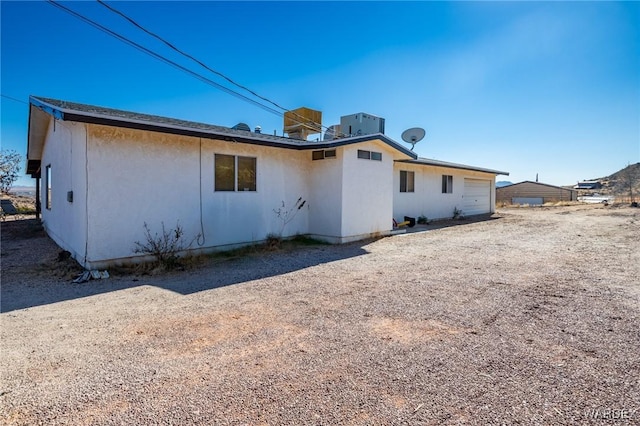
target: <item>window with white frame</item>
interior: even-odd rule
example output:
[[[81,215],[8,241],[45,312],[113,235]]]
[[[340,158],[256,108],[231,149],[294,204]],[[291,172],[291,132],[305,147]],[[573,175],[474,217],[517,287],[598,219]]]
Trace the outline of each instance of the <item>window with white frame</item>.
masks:
[[[442,175],[442,193],[452,193],[453,191],[453,176],[449,175]]]
[[[411,171],[406,171],[400,170],[400,192],[414,192],[415,172]]]
[[[249,157],[219,154],[215,154],[214,163],[215,172],[214,175],[214,185],[215,191],[256,191],[256,179],[257,159],[254,157]]]

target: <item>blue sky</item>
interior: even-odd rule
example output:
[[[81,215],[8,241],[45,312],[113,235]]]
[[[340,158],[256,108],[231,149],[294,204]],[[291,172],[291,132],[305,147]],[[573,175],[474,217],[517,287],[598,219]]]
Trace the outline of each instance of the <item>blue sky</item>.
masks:
[[[498,180],[535,180],[560,186],[607,175],[640,160],[640,3],[594,2],[196,2],[113,2],[109,4],[220,72],[287,108],[304,106],[323,111],[323,125],[338,124],[342,115],[364,112],[386,118],[386,135],[400,142],[403,129],[423,126],[428,136],[414,148],[419,156],[508,171],[510,176],[498,176]],[[26,102],[29,94],[227,126],[243,122],[282,134],[282,118],[206,84],[135,49],[44,2],[1,2],[1,147],[25,153],[28,113]],[[229,87],[227,83],[178,55],[96,2],[67,2],[62,4],[133,40]],[[34,184],[29,177],[16,184]]]

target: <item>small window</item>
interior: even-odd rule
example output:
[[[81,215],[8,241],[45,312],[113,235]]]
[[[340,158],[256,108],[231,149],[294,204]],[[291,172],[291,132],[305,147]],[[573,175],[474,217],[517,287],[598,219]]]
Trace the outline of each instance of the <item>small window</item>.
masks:
[[[312,154],[312,160],[320,160],[328,158],[336,158],[336,151],[337,150],[334,149],[330,150],[321,150],[313,151]]]
[[[229,155],[215,154],[215,191],[235,191],[235,156]]]
[[[257,159],[253,157],[247,157],[219,154],[215,154],[215,164],[214,185],[215,191],[256,191],[256,177]]]
[[[379,161],[383,160],[382,159],[382,153],[378,152],[374,152],[366,150],[358,150],[358,158]]]
[[[400,192],[414,192],[414,188],[415,174],[413,171],[400,171]]]
[[[449,175],[442,175],[442,193],[452,193],[453,191],[453,176]]]
[[[52,180],[51,165],[46,165],[45,184],[45,205],[46,209],[51,210],[52,206]]]
[[[370,151],[362,150],[358,150],[357,154],[358,158],[363,159],[371,159],[371,153]]]

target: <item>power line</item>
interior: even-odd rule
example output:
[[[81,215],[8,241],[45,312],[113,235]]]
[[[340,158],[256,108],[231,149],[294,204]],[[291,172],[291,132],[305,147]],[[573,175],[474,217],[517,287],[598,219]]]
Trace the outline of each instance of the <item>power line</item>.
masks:
[[[18,102],[23,104],[28,105],[28,102],[26,102],[22,100],[6,95],[2,94],[0,94],[1,97]]]
[[[224,74],[210,67],[200,60],[180,49],[166,39],[144,27],[136,21],[124,13],[109,5],[102,0],[96,0],[98,3],[112,12],[120,16],[139,29],[158,40],[176,52],[193,61],[205,69],[221,77],[237,87],[248,92],[252,95],[271,104],[276,107],[296,117],[297,119],[293,118],[293,120],[300,124],[309,123],[309,119],[289,109],[288,109],[269,99],[260,95],[254,91],[243,85],[238,83]],[[321,129],[329,130],[328,127],[318,123]]]
[[[223,78],[237,87],[244,90],[284,111],[289,111],[289,109],[284,107],[269,99],[260,95],[254,91],[243,85],[238,83],[224,74],[210,67],[193,56],[178,48],[173,44],[168,41],[157,34],[147,29],[137,22],[122,12],[109,5],[101,0],[95,0],[101,5],[116,14],[117,14],[141,30],[160,41],[173,50],[187,58],[195,62],[207,70]]]
[[[152,51],[137,43],[115,32],[92,20],[52,0],[47,0],[47,2],[73,16],[81,20],[129,45],[143,52],[184,72],[235,97],[242,99],[278,116],[282,116],[282,112],[276,110],[222,85],[211,80],[157,53]]]

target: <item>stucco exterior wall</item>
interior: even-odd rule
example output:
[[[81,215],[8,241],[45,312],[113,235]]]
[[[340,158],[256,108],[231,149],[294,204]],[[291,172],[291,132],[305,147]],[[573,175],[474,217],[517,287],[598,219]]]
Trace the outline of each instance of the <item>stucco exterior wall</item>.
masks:
[[[342,212],[342,241],[353,240],[370,235],[381,235],[389,232],[392,228],[393,199],[392,184],[390,177],[393,172],[393,151],[382,143],[369,142],[344,147],[343,164],[342,197],[343,201]],[[382,161],[361,159],[357,155],[357,150],[366,150],[382,153]]]
[[[495,212],[495,175],[486,173],[440,167],[402,163],[395,163],[393,173],[393,217],[398,221],[402,221],[405,215],[416,218],[423,215],[430,219],[442,219],[452,217],[455,208],[462,210],[465,178],[481,179],[491,181],[491,212]],[[400,170],[411,171],[415,172],[415,192],[400,192]],[[453,175],[453,193],[442,193],[442,175]]]
[[[85,161],[86,149],[86,127],[80,123],[55,121],[50,119],[46,137],[48,142],[44,147],[42,155],[40,189],[42,212],[42,223],[48,234],[61,248],[70,252],[81,264],[85,256],[87,230],[86,199],[87,190]],[[46,175],[46,168],[51,165],[51,210],[46,207],[47,180]],[[67,200],[68,191],[72,191],[72,201]]]
[[[405,215],[415,217],[424,215],[431,219],[451,217],[455,207],[462,208],[465,178],[483,179],[491,182],[492,209],[495,201],[495,175],[485,173],[395,162],[408,156],[377,140],[336,147],[336,157],[312,161],[312,150],[295,150],[92,124],[51,121],[42,158],[43,177],[47,164],[52,166],[52,210],[43,209],[43,221],[48,232],[57,243],[88,269],[138,259],[135,242],[146,242],[145,222],[153,234],[161,234],[163,223],[167,232],[180,225],[184,231],[185,241],[192,242],[191,249],[209,251],[261,242],[270,234],[288,236],[307,234],[333,242],[345,242],[391,232],[393,217],[400,222]],[[256,157],[256,191],[215,191],[215,154]],[[415,193],[399,193],[399,170],[415,172]],[[442,174],[453,175],[453,194],[441,194]],[[358,158],[358,150],[382,153],[382,161]],[[295,217],[285,225],[276,212],[279,208]],[[42,202],[45,207],[46,179],[42,179]],[[294,205],[299,198],[307,201],[299,211]],[[67,201],[67,191],[73,191],[73,202]]]
[[[309,196],[305,160],[301,152],[190,137],[96,125],[89,125],[90,148],[88,157],[89,177],[89,228],[88,261],[94,262],[106,260],[125,260],[134,255],[135,241],[145,242],[144,227],[145,221],[153,232],[160,232],[162,222],[169,230],[179,223],[184,230],[187,242],[200,233],[204,237],[195,242],[191,248],[202,249],[262,241],[270,233],[279,233],[282,229],[282,223],[273,211],[285,204],[286,209],[291,208],[299,196],[305,199]],[[220,154],[256,157],[257,191],[219,192],[214,191],[214,156]],[[308,209],[306,205],[284,229],[284,236],[308,232]]]
[[[282,230],[283,237],[307,233],[309,217],[308,163],[304,152],[228,142],[207,140],[203,140],[203,206],[206,234],[208,238],[207,245],[219,246],[239,243],[250,243],[264,240],[269,233],[279,234]],[[257,158],[257,169],[256,192],[215,192],[214,187],[214,154],[240,155]],[[302,209],[291,211],[295,216],[283,229],[283,221],[279,219],[274,211],[280,209],[287,211],[293,209],[299,197],[307,201]]]
[[[336,149],[336,157],[312,161],[310,151],[303,153],[308,159],[309,181],[309,224],[308,233],[317,238],[333,241],[341,236],[342,228],[342,181],[344,149],[340,147]]]

